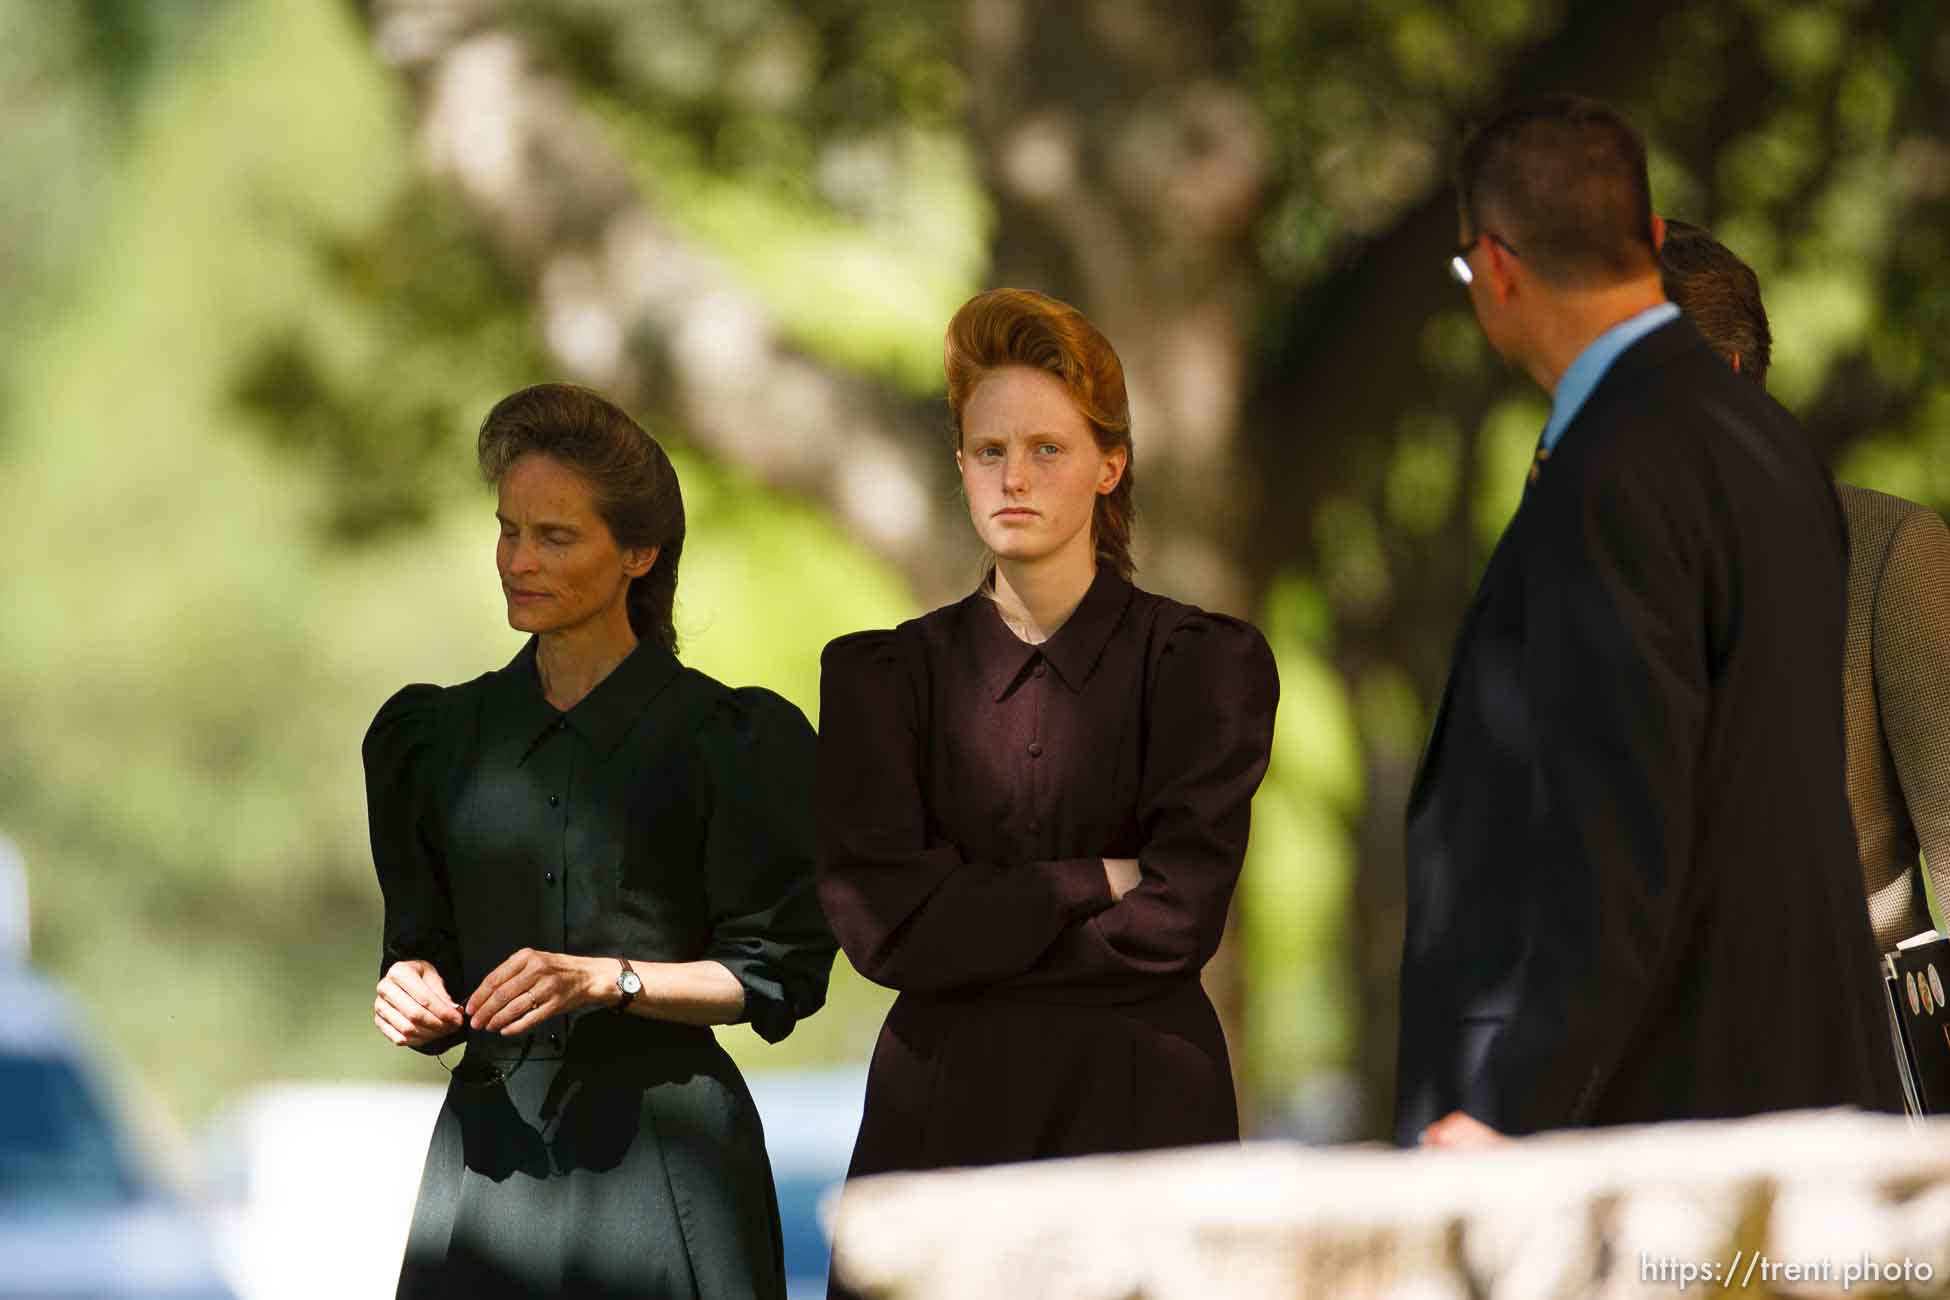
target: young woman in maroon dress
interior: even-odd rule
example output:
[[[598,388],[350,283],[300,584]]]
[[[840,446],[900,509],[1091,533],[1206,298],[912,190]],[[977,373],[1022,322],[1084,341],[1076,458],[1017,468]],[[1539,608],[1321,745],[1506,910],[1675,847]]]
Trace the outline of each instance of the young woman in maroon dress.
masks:
[[[1239,1126],[1225,1044],[1198,975],[1216,948],[1247,843],[1250,802],[1267,765],[1278,687],[1273,657],[1253,626],[1137,589],[1131,583],[1132,443],[1122,366],[1107,340],[1075,309],[1037,293],[1001,289],[971,299],[950,322],[945,357],[958,463],[974,527],[994,561],[974,595],[894,628],[837,639],[823,655],[820,767],[816,800],[819,896],[845,951],[862,974],[899,992],[875,1049],[850,1175],[1236,1140]]]

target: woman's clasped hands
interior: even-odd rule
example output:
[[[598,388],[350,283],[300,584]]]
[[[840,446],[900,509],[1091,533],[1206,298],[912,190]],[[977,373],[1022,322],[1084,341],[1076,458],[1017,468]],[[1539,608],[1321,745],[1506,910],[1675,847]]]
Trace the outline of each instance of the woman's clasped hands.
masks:
[[[523,1034],[542,1022],[596,1003],[613,985],[599,968],[604,960],[525,948],[515,951],[484,978],[463,1007],[452,999],[435,967],[423,960],[403,960],[390,967],[377,986],[375,1025],[396,1045],[418,1048],[469,1027],[510,1036]]]

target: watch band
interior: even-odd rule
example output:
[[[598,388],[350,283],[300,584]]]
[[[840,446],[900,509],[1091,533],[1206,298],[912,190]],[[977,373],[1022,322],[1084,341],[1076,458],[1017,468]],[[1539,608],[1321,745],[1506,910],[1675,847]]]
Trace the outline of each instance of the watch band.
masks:
[[[618,957],[620,968],[617,983],[621,996],[616,1008],[620,1012],[627,1010],[636,997],[641,985],[641,980],[627,958]]]

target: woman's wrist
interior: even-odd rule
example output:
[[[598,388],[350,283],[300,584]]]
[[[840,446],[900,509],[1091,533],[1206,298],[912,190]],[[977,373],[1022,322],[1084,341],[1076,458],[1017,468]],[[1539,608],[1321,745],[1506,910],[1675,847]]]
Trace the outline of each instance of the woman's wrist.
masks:
[[[586,957],[579,960],[585,972],[583,998],[585,1006],[605,1007],[613,1005],[618,995],[616,976],[621,966],[614,958]]]

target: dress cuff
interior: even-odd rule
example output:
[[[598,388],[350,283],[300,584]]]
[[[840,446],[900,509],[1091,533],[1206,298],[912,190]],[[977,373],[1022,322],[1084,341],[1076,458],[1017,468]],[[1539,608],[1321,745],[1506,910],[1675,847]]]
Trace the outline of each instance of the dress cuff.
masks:
[[[705,959],[715,961],[726,968],[738,981],[744,992],[743,1006],[732,1024],[748,1024],[767,1043],[776,1043],[788,1036],[796,1024],[798,1017],[787,1003],[780,982],[768,974],[766,963],[760,959],[722,953],[707,953]]]

